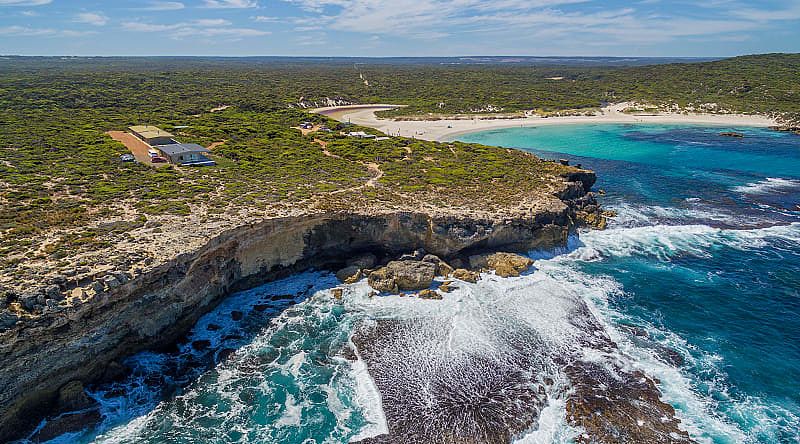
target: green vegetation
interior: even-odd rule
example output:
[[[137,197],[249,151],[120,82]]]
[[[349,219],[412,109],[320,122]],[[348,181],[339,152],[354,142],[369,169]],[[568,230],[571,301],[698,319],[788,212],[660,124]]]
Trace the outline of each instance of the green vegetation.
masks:
[[[32,250],[38,255],[61,257],[71,248],[93,248],[157,215],[186,215],[197,209],[208,215],[296,203],[339,190],[358,189],[361,197],[375,202],[403,201],[411,195],[461,198],[465,205],[477,207],[513,198],[514,190],[535,185],[540,177],[559,172],[561,167],[512,151],[459,143],[442,144],[400,139],[378,142],[344,138],[336,132],[306,136],[292,127],[307,119],[339,129],[337,123],[298,109],[322,104],[328,98],[350,103],[388,102],[410,105],[388,114],[507,112],[536,109],[546,113],[597,108],[608,102],[637,100],[654,106],[718,104],[713,110],[779,114],[800,123],[800,55],[763,55],[705,63],[620,68],[536,67],[472,65],[360,65],[357,71],[352,65],[335,61],[326,64],[242,59],[108,59],[10,58],[0,61],[0,256],[6,265],[21,262]],[[175,132],[181,141],[204,144],[225,141],[212,155],[218,166],[208,168],[152,168],[146,165],[121,163],[117,158],[127,150],[104,133],[144,122]],[[374,174],[369,165],[375,163],[383,173],[379,189],[362,187]],[[97,220],[124,222],[115,229],[83,229]],[[209,109],[230,104],[226,111],[210,113]],[[369,79],[369,87],[360,80],[359,72]]]

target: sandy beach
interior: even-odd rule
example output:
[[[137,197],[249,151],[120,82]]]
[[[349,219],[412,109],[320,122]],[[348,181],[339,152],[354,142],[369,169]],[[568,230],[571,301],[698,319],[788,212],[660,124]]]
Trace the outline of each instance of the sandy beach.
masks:
[[[321,108],[312,111],[342,121],[377,129],[389,135],[409,137],[433,141],[446,141],[453,140],[462,134],[493,129],[533,126],[571,124],[602,123],[617,123],[632,124],[639,123],[694,124],[729,126],[752,126],[763,127],[776,125],[775,120],[764,116],[735,114],[691,114],[665,113],[644,115],[623,113],[622,110],[630,106],[628,102],[603,107],[601,115],[589,116],[540,117],[536,116],[506,119],[468,118],[455,119],[403,121],[377,118],[374,112],[396,108],[400,105],[376,104]]]

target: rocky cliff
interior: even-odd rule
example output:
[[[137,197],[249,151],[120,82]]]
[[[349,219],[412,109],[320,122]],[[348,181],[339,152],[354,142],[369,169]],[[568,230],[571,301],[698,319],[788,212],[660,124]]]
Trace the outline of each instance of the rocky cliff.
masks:
[[[202,248],[179,255],[126,282],[100,289],[90,301],[55,312],[45,311],[41,316],[18,322],[0,334],[0,441],[15,437],[60,407],[59,392],[80,382],[85,384],[112,377],[120,359],[141,350],[169,346],[187,331],[200,316],[215,306],[226,294],[312,267],[321,268],[341,265],[352,254],[369,251],[387,256],[421,248],[443,257],[475,250],[544,248],[562,244],[583,215],[599,211],[589,190],[594,181],[594,174],[585,172],[568,178],[552,204],[534,214],[521,214],[517,217],[464,217],[413,212],[361,213],[331,213],[269,219],[226,231],[211,239]]]

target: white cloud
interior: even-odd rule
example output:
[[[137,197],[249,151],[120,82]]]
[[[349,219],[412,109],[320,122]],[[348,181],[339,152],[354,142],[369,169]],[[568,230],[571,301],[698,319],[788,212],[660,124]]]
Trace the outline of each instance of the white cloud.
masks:
[[[263,36],[271,34],[270,32],[257,29],[247,28],[231,27],[231,22],[223,19],[200,19],[192,21],[164,24],[156,24],[140,22],[125,22],[121,25],[123,29],[134,32],[163,33],[171,38],[176,39],[208,37],[219,37],[238,38]]]
[[[205,0],[204,5],[206,8],[225,9],[231,9],[256,8],[258,5],[255,0]]]
[[[228,26],[232,24],[230,21],[223,19],[200,19],[192,21],[196,26],[212,27]]]
[[[15,37],[79,37],[97,33],[95,31],[75,30],[59,30],[48,28],[33,28],[22,26],[12,25],[14,26],[0,27],[0,36]]]
[[[794,5],[783,9],[768,9],[768,10],[752,8],[736,9],[731,11],[731,14],[742,19],[766,22],[767,21],[792,20],[796,20],[800,19],[800,2]]]
[[[48,4],[52,2],[52,0],[0,0],[0,6],[37,6],[44,5]]]
[[[96,26],[103,26],[107,24],[109,20],[108,17],[101,13],[86,12],[77,14],[74,21],[80,23],[84,23]]]
[[[129,31],[140,32],[161,32],[173,30],[180,26],[180,24],[172,24],[168,25],[158,24],[152,24],[140,22],[122,22],[122,28]]]
[[[262,23],[268,23],[279,22],[285,20],[285,19],[279,17],[265,16],[257,16],[252,18],[254,21]]]
[[[163,11],[180,10],[185,8],[185,6],[182,2],[170,1],[154,1],[149,4],[149,6],[138,8],[142,10],[153,11]]]
[[[491,35],[495,48],[508,42],[513,42],[529,52],[548,39],[553,49],[560,45],[568,45],[579,50],[582,45],[601,43],[609,47],[670,42],[691,37],[717,36],[721,38],[766,29],[765,22],[797,19],[800,15],[800,3],[777,10],[735,9],[729,0],[706,0],[702,13],[672,7],[664,2],[645,0],[647,6],[631,2],[629,7],[616,9],[591,7],[574,8],[574,4],[586,3],[590,0],[282,0],[298,7],[310,14],[300,21],[302,26],[312,20],[315,25],[331,30],[378,35],[389,35],[431,40],[457,36]],[[662,5],[655,14],[652,5]]]
[[[25,37],[52,35],[58,32],[52,29],[38,28],[32,28],[13,25],[15,26],[0,27],[0,36]]]

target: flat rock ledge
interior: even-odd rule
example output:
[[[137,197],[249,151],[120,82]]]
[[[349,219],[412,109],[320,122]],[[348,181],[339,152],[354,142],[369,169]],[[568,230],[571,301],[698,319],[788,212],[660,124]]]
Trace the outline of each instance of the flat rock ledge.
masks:
[[[608,444],[625,443],[687,444],[694,442],[680,426],[673,407],[662,401],[655,380],[621,361],[619,350],[582,300],[576,298],[571,320],[583,333],[569,350],[555,350],[522,325],[504,338],[502,350],[475,350],[469,353],[449,352],[450,328],[447,322],[440,324],[431,319],[381,320],[362,323],[351,338],[358,356],[365,362],[381,396],[382,409],[387,421],[388,433],[358,441],[362,444],[509,444],[539,425],[540,414],[554,396],[565,399],[564,417],[567,423],[581,431],[575,442]],[[594,350],[602,358],[585,359],[584,350]],[[570,381],[567,386],[554,383],[554,379]]]

